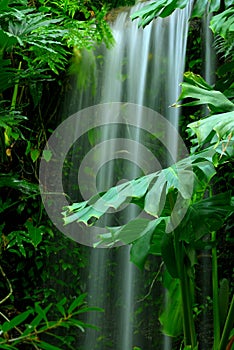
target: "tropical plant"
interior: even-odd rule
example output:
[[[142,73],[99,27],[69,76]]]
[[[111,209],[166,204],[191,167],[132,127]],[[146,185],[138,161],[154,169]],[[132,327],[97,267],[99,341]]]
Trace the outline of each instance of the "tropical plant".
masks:
[[[97,310],[101,312],[101,309],[86,307],[84,300],[87,295],[83,294],[73,300],[71,304],[67,306],[67,299],[64,298],[54,305],[59,313],[60,314],[59,318],[51,320],[48,314],[53,305],[52,303],[43,308],[39,302],[35,302],[34,306],[16,316],[10,320],[1,312],[0,314],[5,320],[0,327],[0,349],[18,349],[18,345],[30,346],[31,349],[60,350],[66,343],[63,336],[57,334],[53,331],[61,327],[76,327],[83,333],[87,327],[93,327],[76,318],[83,313]],[[45,333],[48,336],[56,339],[56,346],[51,344],[46,340],[42,338]],[[17,332],[17,335],[12,335],[12,331]]]
[[[164,0],[160,1],[155,1],[137,11],[131,16],[132,20],[140,17],[139,26],[145,27],[154,19],[158,17],[166,17],[170,15],[177,9],[182,9],[186,7],[190,2],[190,0],[179,0],[175,2],[172,0]],[[226,0],[225,3],[225,7],[226,11],[222,12],[222,14],[214,17],[213,22],[217,25],[213,25],[212,28],[216,34],[226,34],[234,31],[232,26],[233,20],[233,14],[232,1]],[[192,17],[202,17],[206,12],[210,13],[219,11],[221,7],[221,0],[216,1],[202,0],[194,0],[193,6]],[[222,25],[225,21],[225,27],[222,30]],[[217,24],[219,20],[223,20],[218,24]]]
[[[1,315],[0,348],[38,348],[53,349],[56,338],[58,346],[71,348],[75,342],[73,335],[77,332],[72,327],[87,327],[82,322],[77,320],[77,314],[88,311],[84,303],[82,287],[79,282],[79,270],[85,265],[85,257],[81,260],[81,249],[54,229],[45,214],[39,196],[37,171],[39,158],[48,136],[57,122],[58,110],[62,95],[69,85],[69,78],[66,72],[71,63],[73,55],[84,48],[89,50],[98,42],[105,42],[106,46],[112,44],[112,34],[105,19],[106,9],[98,0],[96,7],[89,2],[65,1],[22,1],[5,0],[0,2],[0,174],[0,230],[0,255],[1,259],[0,270],[0,293],[3,297],[1,301]],[[68,280],[74,280],[73,285],[68,287],[62,293],[61,288]],[[71,332],[69,337],[61,331],[65,327],[71,327]],[[73,260],[77,262],[76,269],[72,264]],[[51,338],[47,338],[50,332],[55,335]],[[68,252],[65,257],[62,253],[64,249]],[[47,160],[51,155],[44,153]],[[68,311],[73,305],[76,309]],[[35,336],[38,331],[41,337]],[[51,303],[58,307],[52,308]],[[67,275],[63,279],[60,275]],[[74,306],[75,299],[78,303]]]
[[[149,254],[161,256],[166,268],[164,279],[165,286],[169,291],[169,302],[168,306],[160,318],[164,333],[173,336],[178,336],[183,328],[184,340],[184,349],[194,349],[198,347],[193,315],[195,266],[197,262],[196,253],[198,249],[212,249],[213,279],[214,340],[214,349],[225,349],[232,327],[233,301],[232,301],[220,341],[220,333],[221,329],[219,318],[218,294],[217,255],[217,241],[216,236],[223,225],[233,212],[233,198],[231,192],[217,193],[215,189],[219,167],[230,162],[233,158],[233,150],[234,104],[220,92],[215,90],[205,82],[202,78],[191,73],[186,73],[178,103],[174,107],[179,107],[179,102],[183,99],[183,105],[191,106],[204,104],[209,106],[210,116],[188,125],[192,144],[190,156],[163,170],[131,181],[112,188],[105,193],[101,195],[101,202],[94,198],[82,203],[75,203],[65,208],[64,214],[64,223],[68,224],[75,221],[81,221],[87,225],[92,224],[107,212],[109,208],[119,209],[130,197],[132,202],[138,205],[151,215],[153,219],[135,219],[120,227],[107,228],[109,233],[101,235],[100,242],[108,247],[116,243],[131,244],[131,259],[139,268],[143,268]],[[209,234],[210,240],[202,240]],[[191,193],[191,181],[194,187]],[[180,205],[176,202],[179,197]],[[187,208],[186,214],[183,207]]]

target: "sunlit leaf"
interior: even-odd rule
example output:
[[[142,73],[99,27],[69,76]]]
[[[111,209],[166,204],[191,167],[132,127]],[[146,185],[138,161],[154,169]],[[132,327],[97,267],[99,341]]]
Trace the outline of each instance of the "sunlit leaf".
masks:
[[[194,100],[190,102],[186,102],[186,99],[183,103],[179,105],[174,105],[177,106],[191,106],[202,105],[207,104],[212,111],[216,113],[221,112],[227,112],[234,111],[234,105],[231,101],[226,98],[226,96],[219,91],[213,90],[209,91],[204,89],[197,86],[194,86],[188,83],[185,82],[181,84],[182,86],[182,91],[180,96],[179,97],[178,101],[185,100],[183,99],[189,98],[193,98]]]
[[[214,131],[215,131],[218,137],[218,141],[226,137],[231,133],[233,132],[234,128],[234,111],[231,112],[218,114],[216,114],[211,116],[207,118],[189,124],[188,127],[192,129],[195,134],[197,135],[198,143],[201,144],[207,140],[209,135]]]
[[[131,15],[131,19],[133,20],[137,18],[140,18],[139,23],[138,25],[143,27],[143,28],[147,25],[155,18],[160,17],[164,18],[168,16],[173,13],[176,9],[183,9],[190,2],[187,0],[160,0],[153,2],[150,4],[145,6]]]

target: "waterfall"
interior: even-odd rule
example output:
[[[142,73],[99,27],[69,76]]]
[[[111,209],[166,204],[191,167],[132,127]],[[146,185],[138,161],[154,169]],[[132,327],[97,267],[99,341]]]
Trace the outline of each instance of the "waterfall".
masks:
[[[174,108],[169,108],[178,98],[180,91],[179,84],[183,79],[188,23],[190,12],[190,5],[183,10],[176,10],[169,18],[155,20],[144,29],[138,27],[138,22],[130,20],[129,16],[146,3],[140,3],[130,9],[124,9],[111,25],[115,41],[113,48],[107,50],[103,45],[98,47],[94,53],[83,52],[87,70],[94,68],[93,80],[89,81],[87,85],[74,90],[70,103],[73,108],[80,109],[97,104],[109,102],[127,102],[148,107],[160,113],[177,128],[178,124],[179,111]],[[103,308],[105,313],[92,312],[88,315],[85,321],[91,324],[95,324],[100,330],[88,329],[81,338],[79,348],[83,350],[105,349],[122,350],[132,350],[134,345],[149,350],[156,348],[152,340],[154,335],[147,331],[140,331],[136,315],[141,312],[140,317],[145,316],[145,324],[150,323],[150,313],[144,316],[144,310],[139,311],[137,301],[140,295],[145,295],[149,291],[144,289],[144,274],[138,270],[129,260],[129,247],[124,246],[111,249],[99,249],[87,248],[89,259],[87,270],[83,277],[85,281],[89,304]],[[103,166],[96,175],[97,190],[103,191],[117,183],[122,179],[131,179],[142,175],[142,169],[139,169],[138,148],[136,147],[134,156],[130,161],[126,159],[109,161],[109,155],[115,152],[115,143],[105,145],[105,140],[120,138],[131,138],[138,143],[147,142],[146,147],[156,152],[153,136],[145,136],[140,129],[132,127],[119,129],[118,125],[109,127],[105,126],[97,134],[90,133],[89,138],[95,143],[102,143],[104,148],[98,162]],[[120,219],[126,222],[137,215],[137,209],[133,205],[126,209]],[[176,156],[177,150],[176,140],[168,132],[167,142],[173,149]],[[171,349],[171,341],[166,338],[161,348],[166,350]],[[136,115],[137,125],[144,125],[144,115]],[[101,224],[109,225],[111,220],[108,215]],[[168,165],[171,158],[167,158],[161,166]],[[123,143],[123,149],[117,149],[118,153],[125,151]],[[154,319],[154,325],[158,320]]]

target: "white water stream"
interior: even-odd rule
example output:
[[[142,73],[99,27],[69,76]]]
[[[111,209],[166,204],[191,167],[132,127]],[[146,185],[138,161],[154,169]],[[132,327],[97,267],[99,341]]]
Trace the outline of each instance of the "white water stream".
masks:
[[[180,92],[180,84],[183,79],[186,46],[190,8],[177,11],[168,18],[155,20],[144,29],[138,27],[138,22],[129,20],[129,16],[145,4],[141,3],[134,7],[119,14],[112,25],[115,42],[114,48],[108,50],[103,47],[97,49],[96,93],[94,98],[89,88],[74,95],[80,109],[95,104],[106,102],[129,102],[148,107],[160,113],[176,127],[178,127],[179,110],[168,107],[177,100]],[[104,349],[121,350],[132,350],[134,346],[144,347],[141,349],[153,350],[150,334],[144,337],[137,327],[141,327],[141,325],[136,326],[136,318],[137,300],[139,292],[146,294],[143,288],[144,282],[142,275],[129,260],[129,247],[122,247],[113,249],[94,249],[90,248],[89,267],[84,278],[87,284],[88,304],[106,309],[104,313],[90,313],[85,321],[99,327],[99,331],[91,330],[86,330],[79,349],[85,350]],[[98,190],[105,190],[121,179],[130,179],[142,175],[138,168],[125,163],[119,166],[121,168],[116,176],[116,163],[109,162],[97,180]],[[141,133],[138,128],[122,132],[116,126],[103,131],[100,141],[116,138],[120,134],[125,137],[134,132],[133,139],[142,144]],[[104,164],[108,154],[115,151],[107,147],[100,158],[100,164]],[[169,134],[167,143],[173,146],[175,154],[177,153],[177,143]],[[162,349],[167,350],[171,349],[171,342],[165,337]],[[129,163],[137,164],[137,158],[138,152],[136,147],[135,157]],[[144,125],[143,115],[135,116],[140,119],[137,124]],[[134,208],[127,211],[132,218],[136,216]],[[125,221],[131,220],[125,216]],[[155,319],[155,328],[158,321]],[[111,147],[115,147],[114,142]]]

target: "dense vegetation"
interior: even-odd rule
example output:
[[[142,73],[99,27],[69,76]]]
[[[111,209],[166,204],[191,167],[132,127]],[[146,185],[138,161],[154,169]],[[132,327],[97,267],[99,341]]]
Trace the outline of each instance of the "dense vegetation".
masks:
[[[56,231],[44,212],[38,191],[38,168],[43,149],[49,136],[58,123],[63,96],[70,91],[69,67],[82,61],[81,48],[91,49],[98,42],[104,42],[108,47],[114,42],[105,17],[110,7],[109,1],[52,1],[48,0],[26,1],[3,0],[0,4],[0,172],[1,255],[0,272],[1,318],[0,349],[53,349],[76,348],[76,327],[82,331],[87,327],[80,319],[80,314],[91,311],[85,301],[85,295],[79,282],[79,270],[85,266],[86,260],[79,246]],[[199,317],[209,309],[214,311],[211,320],[213,348],[222,350],[233,340],[233,285],[231,281],[231,247],[233,240],[231,236],[233,213],[233,190],[230,184],[233,178],[234,74],[234,28],[234,12],[232,1],[225,1],[226,8],[220,8],[218,0],[210,10],[217,12],[210,25],[215,35],[218,60],[215,86],[210,86],[200,77],[190,72],[186,74],[179,99],[183,104],[183,123],[181,127],[184,138],[190,149],[190,157],[183,160],[174,167],[175,174],[187,172],[194,177],[195,187],[191,197],[167,168],[163,171],[165,194],[164,207],[159,206],[154,194],[159,192],[158,183],[159,173],[155,174],[153,187],[149,188],[147,178],[140,179],[145,191],[137,193],[133,200],[146,208],[155,208],[149,212],[156,218],[149,222],[145,220],[132,222],[115,232],[111,237],[104,235],[103,240],[108,245],[119,240],[131,245],[131,260],[142,270],[150,256],[160,255],[166,267],[164,282],[173,298],[160,319],[164,332],[172,336],[184,335],[184,349],[196,349],[199,336],[196,331]],[[199,255],[211,250],[213,290],[212,301],[200,302],[197,295],[193,298],[196,293],[196,273],[199,267]],[[165,232],[178,193],[189,202],[188,211],[178,227],[169,234]],[[143,26],[157,16],[168,16],[175,8],[174,2],[166,2],[160,7],[155,3],[135,15],[141,17]],[[188,47],[187,67],[201,74],[200,41],[196,28],[189,31],[196,48]],[[197,18],[203,14],[207,0],[195,2],[193,16]],[[114,1],[112,7],[131,5],[133,1]],[[209,114],[203,117],[201,105],[209,105]],[[177,316],[170,317],[174,304],[179,305]],[[76,220],[83,213],[74,211],[71,205],[68,214],[77,213]],[[178,7],[183,7],[186,1],[176,1]],[[129,237],[129,226],[134,234]],[[67,255],[62,254],[63,249],[67,251]],[[133,181],[130,186],[138,184]],[[77,262],[75,270],[73,261]],[[62,332],[68,328],[69,332]]]

